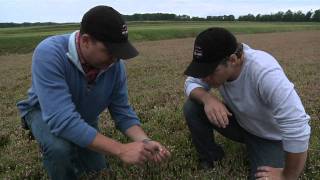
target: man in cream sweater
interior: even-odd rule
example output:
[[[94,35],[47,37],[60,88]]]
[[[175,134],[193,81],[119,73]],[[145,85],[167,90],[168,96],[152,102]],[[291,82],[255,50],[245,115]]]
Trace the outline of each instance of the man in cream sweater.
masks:
[[[276,59],[266,52],[253,49],[242,43],[238,43],[234,35],[223,28],[209,28],[198,35],[194,45],[193,60],[184,73],[188,76],[185,82],[185,92],[188,98],[184,106],[184,114],[192,136],[192,140],[197,150],[202,167],[209,168],[214,167],[213,161],[221,160],[224,156],[224,152],[220,146],[215,143],[213,135],[213,129],[231,140],[246,144],[250,165],[250,179],[297,179],[302,171],[305,164],[310,134],[309,117],[306,113],[299,97],[295,90],[293,85],[288,79]],[[222,96],[223,102],[208,91],[212,88],[216,88]]]

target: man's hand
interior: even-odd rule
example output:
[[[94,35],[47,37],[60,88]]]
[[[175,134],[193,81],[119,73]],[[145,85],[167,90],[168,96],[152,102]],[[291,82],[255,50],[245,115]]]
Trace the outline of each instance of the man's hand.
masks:
[[[154,159],[153,158],[153,156],[151,152],[145,148],[145,143],[141,142],[131,142],[133,143],[123,144],[122,145],[120,149],[120,153],[118,155],[119,158],[124,162],[128,164],[141,165],[143,165],[146,161]]]
[[[191,91],[190,96],[192,99],[196,100],[204,105],[204,110],[206,114],[207,117],[212,124],[220,128],[225,128],[229,123],[229,121],[228,116],[232,116],[232,115],[228,110],[224,104],[217,98],[205,90],[205,89],[198,87]]]
[[[226,127],[229,123],[229,121],[228,116],[232,116],[232,115],[228,110],[224,104],[218,99],[214,97],[210,94],[208,93],[203,100],[204,105],[204,109],[207,116],[210,122],[220,128],[226,128]]]
[[[171,156],[170,152],[163,146],[158,142],[151,140],[145,140],[147,141],[143,141],[145,145],[145,149],[151,153],[152,155],[152,159],[155,163],[159,163],[165,160]]]
[[[256,179],[259,180],[284,180],[286,179],[283,172],[283,168],[275,168],[267,166],[260,166],[262,167],[258,167],[257,172],[255,175]]]
[[[148,137],[140,126],[138,126],[136,125],[131,127],[124,133],[128,136],[133,140],[138,143],[138,142],[143,144],[144,151],[143,152],[145,155],[144,160],[145,161],[150,160],[148,161],[153,161],[157,163],[158,163],[170,157],[170,152],[163,146],[159,143],[155,141],[149,139]],[[146,152],[145,151],[149,153],[145,154],[145,153]]]
[[[123,144],[120,151],[119,158],[124,162],[128,164],[141,165],[145,164],[148,161],[153,161],[157,163],[159,163],[171,156],[170,155],[170,152],[164,147],[159,143],[155,141],[145,141],[141,142],[134,142],[126,144]]]

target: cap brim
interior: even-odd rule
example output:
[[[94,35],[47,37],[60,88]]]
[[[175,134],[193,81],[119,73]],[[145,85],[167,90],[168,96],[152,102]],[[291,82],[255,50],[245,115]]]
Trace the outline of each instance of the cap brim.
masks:
[[[106,43],[109,51],[110,49],[111,54],[118,58],[124,59],[128,59],[136,57],[139,53],[133,45],[128,41],[129,42],[119,43]]]
[[[185,75],[197,78],[203,78],[209,75],[214,71],[218,64],[216,63],[198,63],[194,61],[192,61],[185,71],[184,73]]]

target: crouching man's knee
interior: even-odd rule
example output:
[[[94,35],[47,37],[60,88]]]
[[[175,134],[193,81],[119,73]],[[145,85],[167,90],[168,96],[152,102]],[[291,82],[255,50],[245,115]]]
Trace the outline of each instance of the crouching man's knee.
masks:
[[[46,145],[40,145],[40,147],[44,157],[48,160],[53,161],[61,161],[61,162],[65,161],[69,161],[71,157],[75,155],[74,148],[75,148],[71,143],[66,141],[62,139],[59,139],[54,142],[50,143],[49,143]]]
[[[187,122],[197,119],[199,119],[202,113],[204,112],[203,105],[200,104],[193,100],[189,99],[185,102],[185,103],[183,107],[183,110],[184,116]]]

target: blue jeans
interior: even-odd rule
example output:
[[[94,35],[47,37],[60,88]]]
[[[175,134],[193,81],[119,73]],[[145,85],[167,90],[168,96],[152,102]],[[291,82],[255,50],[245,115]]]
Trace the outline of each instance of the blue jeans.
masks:
[[[237,122],[234,116],[229,117],[229,125],[225,128],[219,128],[210,123],[204,111],[204,106],[192,100],[188,99],[184,105],[184,115],[192,137],[192,141],[195,146],[199,156],[199,159],[203,161],[214,161],[221,158],[223,152],[221,152],[221,147],[215,143],[213,133],[213,129],[218,132],[222,135],[234,141],[245,144],[247,149],[250,165],[250,170],[249,179],[255,179],[254,176],[259,166],[270,166],[280,168],[284,167],[284,163],[285,155],[282,145],[282,141],[277,141],[264,139],[251,134],[243,129]]]
[[[34,109],[27,114],[24,118],[26,123],[32,132],[33,135],[39,144],[43,155],[43,162],[44,166],[48,173],[50,179],[78,179],[82,175],[86,175],[108,169],[109,167],[103,154],[98,153],[91,150],[87,148],[83,148],[73,143],[62,138],[56,136],[51,133],[49,128],[47,124],[43,121],[41,111],[40,109]]]

